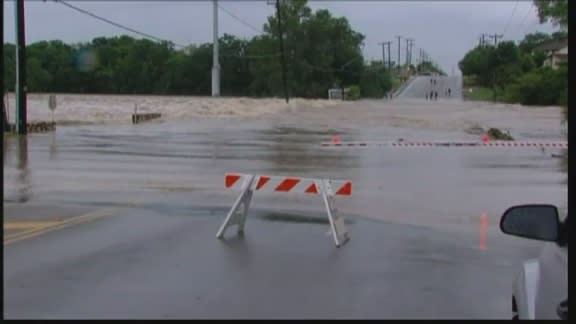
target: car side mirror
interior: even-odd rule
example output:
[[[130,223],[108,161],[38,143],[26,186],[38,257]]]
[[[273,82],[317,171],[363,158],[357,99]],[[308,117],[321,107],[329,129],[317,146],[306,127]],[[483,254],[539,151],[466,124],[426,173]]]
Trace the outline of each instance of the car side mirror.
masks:
[[[500,222],[500,228],[502,232],[512,235],[536,240],[556,242],[559,237],[559,226],[560,224],[558,211],[556,207],[552,205],[533,205],[522,205],[514,206],[506,210],[503,215]]]

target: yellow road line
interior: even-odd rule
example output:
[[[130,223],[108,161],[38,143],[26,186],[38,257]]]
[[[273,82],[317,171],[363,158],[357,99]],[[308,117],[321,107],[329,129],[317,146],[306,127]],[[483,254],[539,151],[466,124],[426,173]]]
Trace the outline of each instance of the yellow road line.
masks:
[[[8,222],[3,224],[3,226],[4,230],[21,229],[28,229],[32,228],[36,229],[36,228],[49,226],[61,223],[61,221],[15,221],[13,222]]]
[[[47,226],[45,227],[40,228],[38,227],[32,228],[28,230],[21,231],[7,235],[4,236],[4,241],[6,241],[19,236],[25,235],[29,233],[37,232],[43,229],[49,228],[49,226]]]
[[[120,209],[118,208],[104,208],[79,216],[70,218],[66,220],[62,221],[50,226],[38,227],[31,230],[13,234],[5,237],[4,241],[4,245],[6,245],[25,239],[34,237],[49,232],[63,228],[73,225],[82,223],[97,219],[111,214],[115,211]]]

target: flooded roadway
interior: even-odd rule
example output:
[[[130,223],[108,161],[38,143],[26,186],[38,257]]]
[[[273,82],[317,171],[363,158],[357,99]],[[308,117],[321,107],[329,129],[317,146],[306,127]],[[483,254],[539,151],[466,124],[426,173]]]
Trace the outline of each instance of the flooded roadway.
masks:
[[[511,281],[521,259],[537,252],[538,243],[501,236],[496,225],[500,215],[510,205],[524,203],[551,203],[565,208],[567,195],[566,174],[561,171],[558,160],[536,149],[484,148],[418,148],[332,149],[318,146],[336,134],[343,140],[471,140],[479,138],[465,131],[472,126],[507,128],[516,139],[563,140],[559,109],[503,106],[447,100],[434,101],[402,100],[391,102],[367,101],[320,108],[295,107],[288,113],[248,118],[191,118],[183,120],[165,120],[139,125],[119,124],[60,126],[55,134],[29,135],[26,141],[9,138],[4,142],[4,201],[8,216],[17,220],[24,205],[32,211],[50,206],[92,209],[113,206],[126,207],[112,217],[70,228],[11,245],[5,248],[5,313],[11,317],[56,318],[60,317],[183,318],[199,317],[386,318],[508,318]],[[353,180],[353,196],[336,200],[338,211],[350,221],[351,242],[338,251],[330,244],[326,224],[267,222],[274,213],[297,217],[323,217],[321,198],[290,194],[255,193],[247,226],[246,240],[224,245],[213,237],[237,193],[225,191],[223,175],[229,172]],[[489,217],[488,250],[478,250],[479,219],[484,212]],[[57,292],[66,296],[61,303],[45,299]],[[454,309],[463,298],[472,302]]]

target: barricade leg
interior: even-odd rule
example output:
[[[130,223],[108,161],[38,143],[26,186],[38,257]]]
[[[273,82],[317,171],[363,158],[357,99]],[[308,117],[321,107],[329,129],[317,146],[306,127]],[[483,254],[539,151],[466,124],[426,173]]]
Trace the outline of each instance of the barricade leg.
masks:
[[[251,175],[244,183],[240,194],[233,205],[227,216],[225,220],[221,226],[216,236],[220,239],[222,238],[227,228],[233,225],[238,225],[238,232],[241,236],[244,230],[245,221],[246,217],[250,204],[253,194],[252,185],[254,181],[255,176]]]
[[[246,193],[246,196],[242,204],[243,207],[241,211],[237,214],[238,220],[238,234],[243,235],[244,231],[244,228],[247,215],[250,205],[253,194],[253,190],[249,188]]]
[[[333,199],[334,193],[331,187],[329,180],[322,180],[317,182],[317,186],[320,188],[327,213],[331,229],[332,234],[336,247],[339,247],[343,245],[349,240],[349,236],[347,231],[345,227],[344,219],[337,214],[337,210],[334,205]]]

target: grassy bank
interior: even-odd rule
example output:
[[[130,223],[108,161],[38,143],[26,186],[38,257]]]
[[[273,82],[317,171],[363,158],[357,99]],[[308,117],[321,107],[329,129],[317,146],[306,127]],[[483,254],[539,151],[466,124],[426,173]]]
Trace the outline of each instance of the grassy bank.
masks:
[[[18,135],[12,132],[10,132],[4,131],[3,134],[4,137],[11,137],[16,136]]]
[[[493,101],[494,99],[494,92],[492,89],[484,87],[478,86],[473,86],[469,87],[466,87],[463,92],[463,97],[465,100],[478,101]]]
[[[392,78],[392,90],[390,91],[394,92],[399,89],[402,85],[402,83],[399,78],[395,76],[395,77]]]

